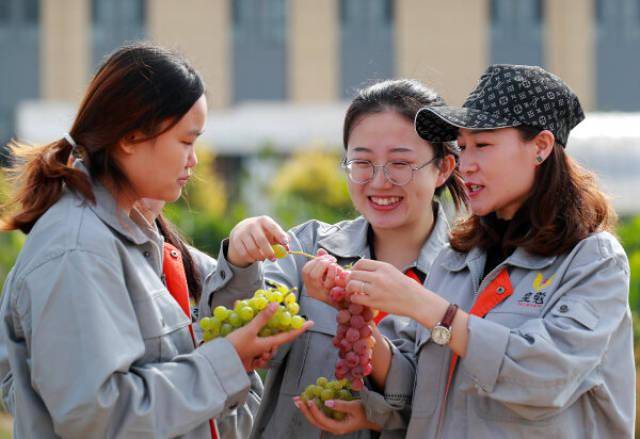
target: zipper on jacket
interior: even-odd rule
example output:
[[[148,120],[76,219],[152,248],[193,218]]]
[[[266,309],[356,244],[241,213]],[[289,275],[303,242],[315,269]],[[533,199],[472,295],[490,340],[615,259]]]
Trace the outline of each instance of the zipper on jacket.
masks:
[[[507,265],[504,261],[499,264],[485,276],[480,278],[479,286],[474,290],[474,303],[479,295],[497,276]],[[445,399],[447,395],[445,390],[441,403],[441,407],[435,437],[439,439],[442,439],[444,424],[444,420],[446,413],[446,406],[449,398]],[[451,392],[453,395],[453,389],[455,378],[453,378]]]

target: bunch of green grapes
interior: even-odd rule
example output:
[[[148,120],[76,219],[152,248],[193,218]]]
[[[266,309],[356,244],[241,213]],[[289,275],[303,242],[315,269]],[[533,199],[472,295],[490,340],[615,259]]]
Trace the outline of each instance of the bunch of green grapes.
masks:
[[[295,292],[295,288],[291,290],[285,286],[277,283],[270,282],[270,289],[258,289],[251,298],[236,301],[232,310],[222,306],[216,306],[211,317],[202,318],[199,322],[200,328],[202,329],[204,342],[219,337],[224,337],[234,330],[247,324],[261,311],[265,309],[269,304],[274,302],[280,304],[279,308],[264,327],[259,332],[259,336],[268,336],[302,327],[305,322],[304,318],[298,315],[300,309]]]
[[[339,400],[350,401],[355,399],[351,392],[349,381],[345,379],[329,381],[326,377],[319,377],[314,384],[307,386],[300,396],[303,401],[313,401],[319,409],[323,411],[326,416],[339,421],[345,420],[346,414],[327,407],[324,403],[329,400]]]

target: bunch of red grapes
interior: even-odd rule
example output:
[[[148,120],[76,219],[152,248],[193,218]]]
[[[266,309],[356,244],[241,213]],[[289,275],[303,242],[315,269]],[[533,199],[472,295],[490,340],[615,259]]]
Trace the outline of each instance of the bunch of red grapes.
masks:
[[[339,357],[335,369],[335,376],[338,380],[347,379],[351,384],[351,388],[356,391],[362,390],[364,385],[363,378],[372,372],[372,352],[373,344],[372,331],[370,325],[375,315],[371,308],[351,302],[351,295],[345,289],[349,271],[343,269],[338,272],[334,286],[330,291],[330,298],[339,310],[337,316],[337,331],[332,343],[339,351]]]

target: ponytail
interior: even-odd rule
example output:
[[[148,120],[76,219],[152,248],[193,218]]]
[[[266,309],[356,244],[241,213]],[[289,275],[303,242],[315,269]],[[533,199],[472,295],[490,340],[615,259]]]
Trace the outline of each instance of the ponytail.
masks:
[[[60,199],[64,186],[80,194],[86,199],[96,203],[88,176],[81,171],[70,166],[71,146],[67,140],[62,139],[44,146],[33,147],[15,142],[9,144],[15,165],[10,172],[16,188],[14,196],[2,210],[17,206],[17,211],[4,216],[0,225],[0,230],[6,231],[19,230],[28,234],[37,220],[55,203]]]
[[[204,85],[199,75],[185,59],[172,51],[146,43],[137,43],[117,49],[103,64],[92,79],[82,100],[74,121],[71,125],[70,132],[65,138],[41,147],[31,147],[15,142],[9,145],[17,165],[13,171],[17,191],[8,206],[16,209],[14,213],[4,213],[0,230],[20,230],[28,234],[35,223],[62,195],[64,188],[74,191],[94,204],[95,198],[91,188],[91,180],[108,180],[118,190],[128,187],[130,183],[114,157],[114,151],[121,140],[134,133],[141,132],[147,136],[144,140],[155,138],[175,125],[204,93]],[[88,171],[89,176],[82,171],[71,167],[71,151],[80,156]]]
[[[436,189],[435,194],[439,199],[446,188],[448,190],[455,207],[456,211],[458,211],[463,207],[467,207],[468,198],[465,189],[464,182],[457,165],[459,151],[457,146],[452,142],[439,142],[430,144],[434,151],[435,156],[439,158],[438,162],[437,162],[440,167],[442,159],[448,155],[452,155],[456,161],[455,167],[445,183]]]

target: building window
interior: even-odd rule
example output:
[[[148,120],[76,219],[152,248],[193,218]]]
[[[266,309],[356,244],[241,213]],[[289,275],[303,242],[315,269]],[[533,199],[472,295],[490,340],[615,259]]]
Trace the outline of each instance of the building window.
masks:
[[[597,106],[598,110],[607,111],[640,111],[640,87],[637,86],[640,75],[640,57],[629,54],[636,54],[640,45],[640,0],[621,0],[613,1],[597,0],[595,14],[598,21],[598,28],[596,44],[596,86]]]
[[[0,52],[5,62],[0,62],[0,122],[0,151],[10,138],[16,135],[15,128],[15,113],[20,102],[37,98],[39,94],[39,49],[40,37],[39,14],[39,0],[0,0]]]
[[[492,63],[504,63],[538,65],[543,65],[543,43],[544,13],[544,0],[492,0],[490,6],[491,25],[490,42]]]
[[[287,24],[287,2],[283,0],[262,0],[258,2],[251,0],[232,0],[233,44],[233,76],[234,80],[233,95],[233,100],[237,102],[253,100],[286,100],[286,46]]]
[[[0,24],[5,24],[9,23],[11,14],[10,6],[10,0],[0,0]]]
[[[32,25],[37,25],[39,22],[40,4],[40,0],[23,0],[23,14],[25,23]]]
[[[596,23],[600,26],[604,21],[604,10],[605,6],[604,4],[604,0],[595,0],[595,9]]]
[[[146,0],[91,0],[91,14],[93,47],[92,58],[94,67],[98,66],[106,55],[128,42],[144,39],[146,35],[145,24]]]
[[[354,95],[355,91],[366,83],[372,81],[394,77],[394,0],[339,0],[340,44],[341,97],[349,99]]]

